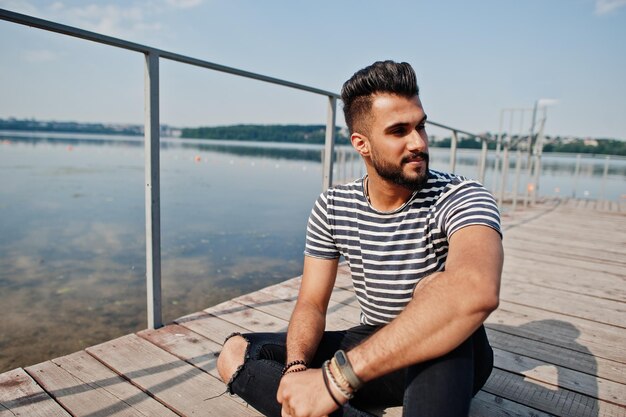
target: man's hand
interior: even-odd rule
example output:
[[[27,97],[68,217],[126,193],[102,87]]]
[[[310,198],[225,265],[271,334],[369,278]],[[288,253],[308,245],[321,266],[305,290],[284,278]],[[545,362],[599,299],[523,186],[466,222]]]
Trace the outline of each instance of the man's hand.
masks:
[[[281,417],[323,417],[338,408],[325,387],[321,369],[311,369],[303,372],[296,372],[285,375],[281,380],[277,394],[277,400],[282,406]],[[340,395],[338,398],[343,402],[343,398]]]

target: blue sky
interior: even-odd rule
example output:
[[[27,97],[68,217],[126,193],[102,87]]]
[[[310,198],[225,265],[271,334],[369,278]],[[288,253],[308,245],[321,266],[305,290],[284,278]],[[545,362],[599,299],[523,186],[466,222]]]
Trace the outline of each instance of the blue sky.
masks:
[[[279,1],[155,0],[135,1],[81,0],[0,0],[0,8],[40,17],[202,59],[334,91],[357,70],[381,58],[411,62],[417,73],[423,102],[430,119],[474,132],[497,131],[501,108],[531,108],[537,99],[548,98],[558,100],[547,108],[546,134],[626,138],[626,0],[549,0],[333,1],[295,2]],[[6,22],[0,20],[0,118],[12,117],[97,122],[143,123],[143,59],[141,55]],[[238,123],[326,123],[326,98],[161,60],[161,122],[176,126],[216,125]],[[514,131],[528,130],[529,112],[523,120],[514,120]]]

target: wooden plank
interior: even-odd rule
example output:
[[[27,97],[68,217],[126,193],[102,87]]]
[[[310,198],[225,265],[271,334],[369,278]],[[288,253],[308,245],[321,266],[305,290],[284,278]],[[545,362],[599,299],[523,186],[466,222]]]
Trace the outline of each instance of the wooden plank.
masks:
[[[216,362],[222,347],[221,345],[200,335],[183,326],[176,324],[172,324],[156,330],[149,329],[139,332],[138,336],[142,337],[164,350],[206,372],[219,380],[220,376],[216,368]],[[238,397],[232,396],[231,398],[245,406],[246,403]],[[223,388],[226,389],[225,383]]]
[[[577,268],[590,274],[600,273],[610,275],[619,278],[623,278],[624,274],[623,268],[618,266],[592,262],[588,260],[583,260],[572,257],[560,257],[536,251],[524,250],[524,247],[517,247],[504,243],[505,255],[509,254],[520,258],[535,262],[539,265],[547,264],[559,266],[568,266]]]
[[[524,375],[535,380],[566,389],[588,396],[624,406],[626,405],[626,385],[599,378],[595,375],[584,373],[524,356],[501,350],[496,348],[494,352],[494,362],[496,367],[511,372]]]
[[[149,341],[164,350],[208,373],[218,379],[220,378],[216,368],[216,362],[221,350],[221,345],[202,336],[181,325],[173,324],[156,330],[150,329],[138,332],[137,335]]]
[[[544,311],[506,302],[502,302],[499,308],[489,316],[486,322],[487,327],[507,333],[550,344],[583,353],[590,354],[623,364],[626,363],[624,348],[624,334],[623,330],[555,313],[548,314]]]
[[[235,332],[243,333],[251,331],[247,329],[224,320],[216,316],[203,311],[195,314],[186,316],[176,320],[176,323],[193,331],[221,345],[228,336]]]
[[[540,308],[549,311],[586,319],[590,321],[607,324],[615,327],[624,329],[626,325],[624,318],[626,314],[626,303],[605,299],[599,300],[598,298],[544,287],[539,287],[519,282],[504,280],[501,289],[501,299],[532,307]]]
[[[626,266],[623,260],[620,259],[621,252],[619,245],[609,241],[604,241],[604,244],[596,244],[592,246],[587,242],[581,239],[570,239],[552,234],[543,233],[539,234],[533,231],[525,229],[520,229],[506,236],[507,243],[513,248],[519,250],[520,247],[525,251],[530,250],[542,253],[548,253],[559,257],[563,256],[586,259],[596,259],[600,261],[620,266]],[[614,230],[606,230],[605,233],[618,233]],[[596,230],[593,234],[599,234],[600,230]],[[623,238],[617,241],[623,243]],[[530,248],[526,247],[530,244]]]
[[[513,251],[509,250],[505,247],[505,256],[513,257],[530,262],[534,262],[538,265],[545,265],[557,267],[565,267],[576,268],[579,272],[579,274],[585,274],[588,276],[594,276],[597,274],[605,275],[620,280],[624,280],[624,272],[619,270],[615,271],[608,270],[601,265],[596,265],[592,263],[584,261],[580,261],[575,259],[564,260],[538,253],[530,254],[520,250]],[[537,268],[533,272],[538,273]]]
[[[487,416],[492,417],[551,417],[551,415],[526,406],[521,404],[516,403],[495,395],[480,391],[473,399],[470,405],[469,417],[483,417]],[[390,407],[385,409],[381,408],[374,408],[365,410],[378,416],[391,417],[402,417],[402,406]]]
[[[502,332],[488,327],[487,334],[492,347],[525,356],[533,358],[537,360],[575,370],[622,384],[626,384],[626,375],[623,364],[594,356],[589,353],[585,353],[568,349],[561,346],[554,345],[515,335]]]
[[[16,416],[49,417],[70,417],[70,414],[65,410],[46,393],[23,369],[20,368],[0,374],[0,417]]]
[[[289,321],[291,314],[296,303],[295,299],[287,301],[281,298],[276,297],[266,292],[258,291],[256,292],[247,294],[233,299],[236,302],[263,312],[286,321]]]
[[[552,336],[552,339],[558,338],[575,339],[587,346],[592,346],[588,344],[609,346],[626,342],[626,333],[623,329],[607,324],[591,321],[583,318],[571,316],[555,312],[549,312],[544,309],[528,306],[511,301],[501,300],[499,308],[491,314],[487,321],[492,322],[492,318],[498,315],[504,315],[497,320],[502,324],[510,324],[515,326],[528,323],[535,321],[532,326],[535,330],[546,327],[555,332]],[[506,320],[511,320],[511,323],[505,323]],[[540,323],[542,326],[535,326]]]
[[[228,301],[217,306],[209,308],[203,311],[219,317],[223,320],[227,321],[249,330],[258,331],[277,332],[286,331],[287,325],[285,321],[276,317],[233,301]]]
[[[550,235],[572,237],[576,238],[597,230],[613,230],[620,231],[626,228],[624,225],[619,223],[625,214],[619,213],[599,213],[592,210],[570,210],[566,208],[559,208],[542,216],[538,216],[530,221],[524,222],[513,229],[520,230],[543,230],[543,235]],[[598,237],[590,236],[594,239]]]
[[[66,409],[76,416],[132,416],[143,417],[147,415],[154,416],[174,417],[176,414],[107,368],[85,352],[81,351],[70,355],[41,363],[26,369],[40,385]]]
[[[554,216],[543,223],[536,222],[509,230],[504,235],[504,241],[515,245],[516,239],[531,241],[533,245],[545,245],[546,241],[551,241],[556,245],[550,250],[558,250],[563,245],[579,251],[587,246],[591,253],[598,253],[596,249],[605,249],[609,251],[618,251],[624,242],[623,236],[624,230],[620,230],[616,223],[623,222],[623,215],[604,225],[590,224],[588,220],[581,219],[583,226],[577,225],[578,220],[570,218],[562,213],[558,213],[558,217]],[[589,213],[588,216],[595,216],[595,213]]]
[[[332,293],[329,305],[329,311],[331,314],[335,311],[341,310],[351,317],[348,321],[351,325],[358,323],[360,310],[356,301],[356,297],[352,289],[350,273],[347,264],[341,264],[338,270],[338,278]],[[259,290],[259,291],[285,300],[295,301],[297,297],[299,289],[300,281],[291,281],[282,285],[277,285]],[[349,306],[351,309],[343,310],[344,306]],[[350,287],[350,291],[345,289],[346,285]]]
[[[585,256],[591,256],[619,263],[620,246],[625,240],[619,235],[625,231],[616,230],[616,225],[612,222],[605,228],[595,228],[590,234],[589,225],[585,225],[584,239],[579,235],[574,237],[571,232],[564,233],[557,229],[550,233],[546,233],[546,228],[538,225],[534,225],[513,230],[506,234],[507,240],[510,236],[511,243],[521,242],[526,243],[531,243],[534,248],[540,247],[551,251],[567,249],[569,253],[573,252]],[[558,227],[571,230],[566,224]],[[607,239],[602,239],[602,235],[606,235]],[[592,243],[586,239],[593,239]]]
[[[482,391],[476,394],[471,404],[469,417],[483,417],[487,416],[492,417],[551,417],[551,415],[519,403],[505,399],[499,396]]]
[[[591,225],[595,227],[606,228],[608,223],[623,216],[619,213],[600,212],[592,209],[581,209],[562,207],[558,207],[542,216],[538,217],[528,224],[535,225],[547,225],[553,229],[562,230],[565,234],[571,229],[559,229],[560,224],[572,224],[571,230],[578,231],[587,225]],[[553,218],[558,218],[561,222],[553,222]],[[618,228],[625,227],[617,225]]]
[[[286,301],[282,298],[278,298],[267,292],[260,291],[239,297],[233,300],[248,306],[282,319],[288,323],[296,301]],[[343,330],[351,327],[358,323],[358,312],[342,303],[338,303],[331,299],[326,319],[326,324],[327,330]]]
[[[590,271],[597,272],[601,272],[614,275],[618,277],[624,275],[624,270],[625,266],[620,262],[614,259],[609,259],[592,256],[588,254],[575,253],[575,251],[567,251],[567,247],[556,249],[559,246],[554,245],[542,247],[529,242],[517,241],[508,237],[504,244],[505,252],[516,252],[517,256],[524,257],[528,259],[544,262],[545,261],[557,265],[570,265]],[[623,256],[623,254],[614,256]]]
[[[620,234],[624,232],[623,219],[623,214],[602,215],[592,211],[587,211],[580,213],[567,212],[562,210],[558,210],[554,212],[530,222],[524,223],[510,229],[510,232],[504,235],[533,233],[538,235],[538,241],[541,241],[541,236],[549,236],[560,239],[565,242],[575,241],[586,242],[592,247],[599,245],[599,247],[609,247],[624,241]],[[603,231],[610,233],[603,237]]]
[[[129,335],[86,349],[89,353],[118,373],[123,376],[177,413],[183,415],[206,416],[220,416],[231,415],[248,416],[259,415],[253,409],[244,407],[225,393],[225,388],[222,382],[136,335]]]
[[[528,378],[523,376],[498,369],[494,369],[483,390],[483,391],[504,397],[509,400],[561,417],[626,417],[626,408],[565,389]]]
[[[503,281],[524,282],[540,286],[557,289],[564,291],[584,294],[594,297],[608,299],[623,302],[626,298],[626,278],[609,274],[593,273],[593,280],[589,279],[589,274],[577,268],[566,265],[543,264],[541,274],[537,274],[537,265],[536,261],[518,257],[514,254],[507,252],[503,272]]]
[[[283,287],[295,288],[299,288],[301,280],[301,276],[297,276],[297,277],[292,278],[278,283],[267,287],[262,288],[261,290],[266,290],[270,292],[271,292],[276,289],[285,288]]]
[[[338,269],[338,273],[334,288],[331,297],[331,301],[349,305],[353,305],[352,301],[357,300],[352,287],[350,271],[346,263],[342,263]],[[259,290],[259,291],[273,295],[274,297],[283,299],[289,301],[296,301],[300,284],[300,280],[296,281],[290,280],[289,282],[285,282],[284,285],[276,285]]]

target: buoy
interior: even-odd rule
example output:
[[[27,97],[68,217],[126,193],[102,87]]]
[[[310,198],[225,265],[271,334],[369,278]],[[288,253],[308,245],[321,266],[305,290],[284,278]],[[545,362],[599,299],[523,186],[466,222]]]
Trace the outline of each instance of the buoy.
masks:
[[[198,155],[196,155],[194,159],[195,162],[199,162],[201,161],[201,157]]]

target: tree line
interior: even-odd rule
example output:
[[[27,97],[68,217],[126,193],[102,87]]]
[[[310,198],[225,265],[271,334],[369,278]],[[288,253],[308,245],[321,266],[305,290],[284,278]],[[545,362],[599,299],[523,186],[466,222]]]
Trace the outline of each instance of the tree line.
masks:
[[[188,138],[230,140],[254,141],[269,142],[285,142],[311,144],[321,144],[325,143],[326,125],[263,125],[241,124],[239,125],[209,127],[187,128],[182,129],[181,137]],[[349,140],[340,127],[336,127],[335,136],[336,143],[341,144],[349,144]]]
[[[186,138],[249,141],[314,144],[325,144],[326,125],[275,125],[239,124],[238,125],[186,128],[180,129],[180,136]],[[52,132],[139,135],[143,135],[143,126],[139,125],[123,124],[118,125],[95,123],[61,122],[52,121],[48,122],[31,119],[22,120],[11,118],[9,119],[0,119],[0,130],[46,131]],[[601,139],[593,140],[578,138],[546,137],[543,148],[543,152],[599,154],[626,156],[626,141],[611,139]],[[457,147],[463,149],[480,149],[482,145],[479,139],[471,137],[460,137],[457,143]],[[336,127],[335,136],[336,143],[342,145],[350,145],[349,137],[346,128]],[[450,148],[451,144],[451,137],[430,138],[430,147]],[[522,147],[526,146],[526,139],[513,136],[512,143],[517,143]],[[162,124],[161,133],[166,135],[177,129]],[[488,149],[496,149],[495,140],[489,140]],[[487,132],[486,137],[495,139],[496,135]]]

